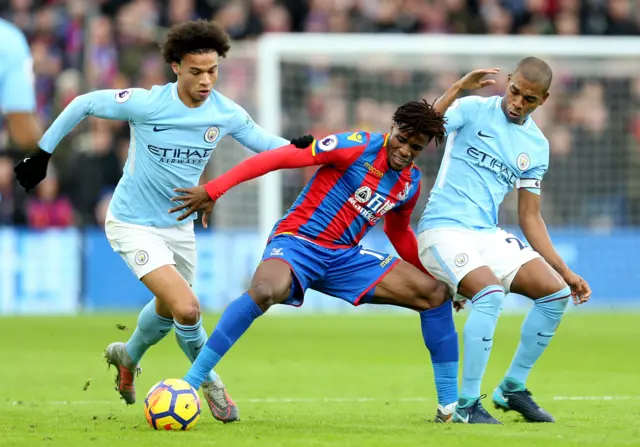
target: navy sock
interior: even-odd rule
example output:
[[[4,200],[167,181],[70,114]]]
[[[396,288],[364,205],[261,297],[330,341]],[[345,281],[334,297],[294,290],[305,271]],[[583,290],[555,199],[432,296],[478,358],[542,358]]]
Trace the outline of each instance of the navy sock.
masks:
[[[163,317],[157,314],[155,310],[155,297],[142,309],[139,315],[137,326],[131,337],[126,343],[125,347],[128,354],[132,361],[137,365],[148,348],[157,343],[169,333],[173,327],[173,319]]]
[[[452,302],[449,301],[436,308],[427,310],[420,313],[422,333],[425,344],[430,353],[433,369],[439,405],[445,406],[458,401],[458,365],[459,359],[458,336],[454,325],[452,309]]]
[[[492,285],[485,288],[474,296],[471,301],[473,305],[464,329],[464,350],[463,373],[460,401],[459,405],[463,407],[475,401],[480,395],[481,381],[487,366],[493,342],[493,338],[495,329],[505,295],[504,287],[497,285]]]
[[[560,322],[571,295],[570,287],[567,287],[551,295],[535,300],[534,305],[529,312],[523,323],[521,333],[521,339],[512,363],[502,384],[503,389],[510,391],[524,390],[527,378],[533,366],[549,344]]]
[[[244,333],[248,329],[255,319],[263,314],[261,310],[248,294],[244,293],[243,295],[231,303],[224,312],[210,337],[193,364],[184,379],[196,389],[199,389],[202,383],[207,380],[207,375],[217,364],[233,345]]]

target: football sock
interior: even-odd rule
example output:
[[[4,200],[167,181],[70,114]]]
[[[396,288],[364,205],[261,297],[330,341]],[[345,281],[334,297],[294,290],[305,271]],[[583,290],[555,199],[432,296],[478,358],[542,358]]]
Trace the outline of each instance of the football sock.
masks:
[[[457,333],[454,325],[452,309],[452,302],[448,301],[440,306],[420,313],[422,333],[425,344],[430,353],[433,369],[439,405],[445,406],[458,400],[458,362],[459,358]]]
[[[515,355],[505,379],[501,385],[505,390],[514,391],[524,390],[527,378],[533,366],[549,344],[560,322],[571,295],[570,287],[566,287],[551,295],[535,300],[533,305],[523,323],[521,331],[521,339]],[[515,384],[520,385],[514,388]]]
[[[174,322],[176,329],[175,333],[178,344],[192,364],[193,363],[204,346],[208,338],[206,331],[202,326],[202,318],[193,326],[182,325],[177,322]],[[214,381],[218,375],[212,370],[208,375],[206,381]]]
[[[196,389],[199,389],[203,381],[205,381],[208,373],[212,370],[233,345],[244,333],[248,329],[255,319],[264,314],[261,310],[248,294],[244,293],[241,297],[230,303],[222,315],[216,327],[190,369],[184,379],[186,381]]]
[[[484,374],[489,358],[495,329],[505,295],[504,287],[497,285],[490,285],[479,292],[471,299],[473,306],[464,329],[464,347],[463,376],[459,406],[464,407],[474,402],[480,395],[481,380]]]
[[[142,310],[139,315],[137,327],[131,337],[126,343],[125,347],[129,356],[137,366],[142,357],[149,347],[157,343],[169,333],[173,326],[173,320],[170,318],[166,318],[158,315],[155,310],[155,296]]]

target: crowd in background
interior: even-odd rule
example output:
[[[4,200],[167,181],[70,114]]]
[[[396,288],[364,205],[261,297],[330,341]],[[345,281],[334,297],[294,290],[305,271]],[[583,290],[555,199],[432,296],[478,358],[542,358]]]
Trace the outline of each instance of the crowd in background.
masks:
[[[244,107],[257,119],[255,54],[239,41],[250,41],[267,32],[321,32],[585,35],[638,35],[640,31],[640,9],[633,0],[166,0],[0,0],[0,15],[22,28],[31,45],[36,75],[37,113],[47,126],[74,97],[91,89],[139,87],[147,88],[175,80],[159,56],[158,45],[167,27],[195,18],[212,18],[222,24],[236,42],[228,59],[222,63],[218,89]],[[549,102],[533,116],[551,142],[551,169],[545,180],[545,218],[553,225],[584,225],[611,226],[640,225],[640,182],[633,175],[640,167],[640,77],[628,75],[601,78],[572,76],[561,73],[556,77]],[[37,228],[101,224],[112,192],[120,177],[130,141],[128,123],[89,119],[58,147],[46,181],[28,197],[12,181],[12,166],[17,156],[5,136],[0,141],[0,224],[19,224]],[[283,68],[284,138],[310,132],[319,137],[338,130],[355,129],[386,131],[395,106],[419,96],[434,99],[460,74],[457,70],[430,69],[425,61],[425,69],[396,67],[366,68],[288,63]],[[295,198],[311,171],[294,171],[285,174],[285,207]],[[434,180],[443,149],[430,147],[420,161],[428,187]],[[248,154],[232,146],[233,154],[214,156],[208,175],[216,175]],[[218,212],[218,224],[255,226],[255,208],[253,213]],[[512,199],[506,205],[500,222],[514,223],[514,203]],[[483,95],[501,94],[505,84],[501,82]],[[422,206],[430,188],[423,188]]]

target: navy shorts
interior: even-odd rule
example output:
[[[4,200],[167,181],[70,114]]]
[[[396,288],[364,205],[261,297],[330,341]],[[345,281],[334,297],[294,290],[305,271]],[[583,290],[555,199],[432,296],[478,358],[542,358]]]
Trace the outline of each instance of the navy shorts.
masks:
[[[263,252],[262,262],[271,259],[278,259],[290,266],[294,278],[290,296],[283,304],[298,306],[302,305],[305,291],[309,288],[344,300],[354,305],[362,304],[367,301],[367,296],[373,294],[375,287],[400,259],[389,254],[367,249],[360,246],[342,249],[334,249],[326,248],[300,238],[288,235],[279,235],[272,239]]]

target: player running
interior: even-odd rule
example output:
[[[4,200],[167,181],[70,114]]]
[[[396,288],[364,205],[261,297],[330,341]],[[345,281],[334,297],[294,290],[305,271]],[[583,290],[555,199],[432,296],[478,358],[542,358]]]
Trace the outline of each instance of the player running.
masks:
[[[0,103],[0,112],[4,117],[10,137],[21,149],[32,150],[37,147],[37,143],[43,134],[35,113],[36,105],[32,56],[26,38],[18,28],[5,20],[0,19],[0,62]]]
[[[28,190],[33,188],[45,177],[47,165],[53,151],[63,137],[87,116],[129,121],[131,129],[131,143],[123,175],[115,190],[105,224],[106,234],[113,249],[119,253],[133,272],[155,296],[140,313],[136,329],[127,343],[115,342],[106,347],[105,356],[108,363],[117,367],[117,390],[128,405],[135,402],[134,378],[139,371],[138,365],[146,350],[166,336],[175,325],[177,342],[190,361],[194,360],[207,340],[198,301],[191,288],[195,267],[195,238],[192,219],[179,225],[167,213],[174,186],[188,187],[196,185],[213,150],[225,135],[230,135],[253,151],[258,152],[286,145],[288,141],[268,133],[258,126],[240,106],[213,89],[218,76],[219,57],[225,57],[230,48],[228,35],[216,23],[200,20],[178,25],[171,29],[162,48],[163,57],[177,76],[177,82],[146,89],[104,90],[96,91],[77,97],[58,117],[39,142],[39,150],[22,161],[15,169],[20,183]],[[238,408],[229,397],[219,375],[208,371],[203,386],[204,395],[215,418],[223,422],[232,422],[239,418]],[[307,147],[312,139],[303,137],[297,143],[302,147]],[[207,214],[202,223],[207,226]]]
[[[534,402],[525,384],[531,369],[554,335],[570,298],[578,305],[590,299],[591,291],[586,281],[571,271],[554,249],[540,213],[540,196],[541,182],[549,164],[549,142],[529,115],[547,99],[552,73],[548,64],[537,58],[529,57],[520,61],[509,77],[505,95],[486,98],[472,96],[456,100],[465,87],[456,83],[436,102],[435,109],[446,113],[448,139],[439,173],[419,225],[419,248],[421,261],[435,277],[447,283],[452,292],[472,301],[473,307],[464,329],[464,356],[461,395],[453,418],[454,422],[500,424],[481,405],[480,386],[493,342],[494,331],[505,294],[511,292],[530,297],[534,305],[523,323],[520,344],[506,376],[493,393],[493,401],[497,408],[518,411],[530,422],[554,422],[554,418]],[[498,208],[504,197],[514,187],[518,188],[518,211],[520,227],[532,247],[497,227]]]
[[[183,195],[173,198],[183,203],[170,211],[187,210],[178,220],[186,218],[201,208],[208,212],[220,196],[235,185],[279,169],[322,165],[283,218],[275,225],[248,291],[227,307],[201,354],[184,379],[197,389],[206,378],[207,372],[213,368],[255,320],[275,304],[302,305],[305,291],[310,288],[344,300],[356,306],[364,303],[396,305],[419,311],[424,342],[431,355],[438,398],[437,422],[450,420],[457,398],[458,345],[447,287],[427,275],[418,257],[416,236],[410,226],[410,216],[419,196],[421,173],[412,162],[433,138],[439,143],[444,135],[444,120],[425,100],[401,105],[394,114],[390,134],[359,132],[337,134],[315,141],[310,148],[302,150],[289,146],[255,156],[204,186],[175,190]],[[359,245],[362,238],[383,217],[384,230],[402,260],[388,254],[366,249]],[[464,77],[464,87],[471,89],[476,85]]]

